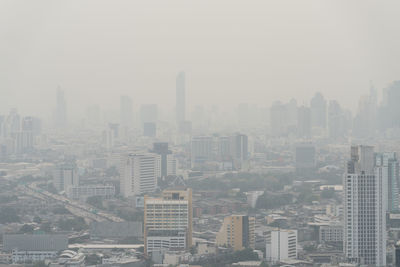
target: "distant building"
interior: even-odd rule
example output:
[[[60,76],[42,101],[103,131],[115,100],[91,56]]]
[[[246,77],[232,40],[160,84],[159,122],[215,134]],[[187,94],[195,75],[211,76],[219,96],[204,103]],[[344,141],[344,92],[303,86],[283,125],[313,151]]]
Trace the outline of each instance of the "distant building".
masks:
[[[70,187],[76,186],[79,186],[79,177],[75,164],[71,163],[65,163],[58,166],[57,166],[53,173],[53,183],[55,187],[58,191],[68,191],[66,190]]]
[[[101,197],[108,198],[115,196],[115,186],[113,185],[86,185],[82,186],[70,186],[66,191],[68,198],[74,199],[77,200],[85,200],[90,197],[97,196]]]
[[[324,129],[326,128],[327,112],[327,103],[322,94],[318,92],[318,93],[315,94],[311,100],[310,106],[311,110],[311,126],[314,127],[319,127]]]
[[[243,215],[233,215],[224,218],[223,224],[217,235],[216,239],[216,243],[219,247],[225,245],[231,247],[236,251],[238,250],[242,250],[245,248],[255,248],[255,218]]]
[[[297,115],[297,133],[299,137],[306,138],[310,138],[311,136],[311,112],[310,108],[303,106],[302,106],[298,108]]]
[[[125,158],[123,160],[123,171],[121,177],[121,192],[124,197],[128,197],[148,193],[155,192],[157,185],[157,178],[160,168],[159,164],[158,155],[151,153],[138,153],[136,154],[130,154]]]
[[[145,247],[145,253],[147,254],[155,251],[166,250],[188,250],[192,245],[192,214],[193,210],[192,205],[192,192],[190,188],[186,190],[164,190],[161,198],[152,198],[145,196],[144,203],[144,225]]]
[[[304,143],[296,145],[295,154],[295,162],[296,172],[302,174],[315,170],[316,166],[316,157],[315,146],[311,144],[307,143]]]
[[[198,137],[193,137],[191,143],[191,164],[192,168],[196,167],[212,159],[212,150],[213,142],[212,137],[204,136],[196,136]]]
[[[267,233],[266,240],[266,257],[267,261],[275,263],[276,262],[292,259],[297,259],[297,230],[274,230]]]
[[[142,222],[135,221],[131,222],[125,221],[127,222],[108,222],[105,221],[101,222],[92,222],[90,225],[90,234],[92,238],[123,238],[130,237],[143,238],[143,226]]]
[[[39,261],[56,257],[58,252],[64,250],[68,248],[68,238],[66,235],[52,234],[35,235],[25,234],[4,234],[3,237],[3,251],[12,252],[12,263],[23,263]]]
[[[382,180],[387,181],[387,193],[384,194],[387,196],[387,212],[396,212],[400,211],[399,208],[399,184],[400,180],[399,173],[399,164],[396,153],[392,152],[393,153],[385,152],[383,153],[376,153],[375,157],[377,172],[375,173],[379,176],[377,178]]]

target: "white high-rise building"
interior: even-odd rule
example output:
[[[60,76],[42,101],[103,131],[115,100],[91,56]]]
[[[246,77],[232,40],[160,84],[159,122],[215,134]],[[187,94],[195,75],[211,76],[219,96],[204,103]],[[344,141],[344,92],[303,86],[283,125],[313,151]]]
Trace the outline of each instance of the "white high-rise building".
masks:
[[[266,240],[266,260],[270,262],[279,262],[284,260],[293,259],[297,259],[297,230],[274,230],[267,233]]]
[[[58,191],[68,191],[69,188],[75,186],[79,186],[79,176],[77,172],[76,167],[74,164],[64,164],[59,166],[54,170],[53,175],[53,183],[55,187]]]
[[[386,217],[387,203],[386,199],[387,185],[387,176],[382,174],[382,168],[375,167],[375,161],[373,147],[369,146],[353,146],[351,149],[351,159],[347,165],[347,170],[344,179],[344,247],[345,255],[348,261],[371,266],[386,266]]]
[[[124,197],[128,197],[136,195],[140,195],[146,193],[155,192],[157,185],[157,177],[160,171],[158,155],[151,153],[141,153],[139,154],[129,154],[123,161],[123,165],[122,167],[123,171],[121,175],[121,191]]]

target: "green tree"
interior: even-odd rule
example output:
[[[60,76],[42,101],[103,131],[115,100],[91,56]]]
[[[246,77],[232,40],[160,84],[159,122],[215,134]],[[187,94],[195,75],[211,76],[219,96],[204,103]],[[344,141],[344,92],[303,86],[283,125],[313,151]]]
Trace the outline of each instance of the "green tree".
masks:
[[[25,234],[27,233],[32,234],[34,230],[34,227],[33,226],[28,224],[24,224],[19,230],[19,233]]]
[[[93,206],[99,209],[104,209],[103,202],[103,200],[101,196],[90,196],[92,197],[88,197],[86,201],[88,204]]]

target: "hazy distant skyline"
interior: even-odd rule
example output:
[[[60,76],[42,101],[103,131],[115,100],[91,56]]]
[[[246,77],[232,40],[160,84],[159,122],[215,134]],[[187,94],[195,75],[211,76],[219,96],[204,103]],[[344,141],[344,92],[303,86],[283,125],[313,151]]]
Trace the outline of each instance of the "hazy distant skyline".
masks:
[[[97,104],[107,109],[119,109],[120,95],[130,95],[135,106],[154,103],[171,108],[175,106],[175,77],[181,70],[186,72],[186,100],[189,113],[194,105],[217,104],[221,106],[232,107],[242,103],[255,103],[260,106],[269,106],[275,100],[287,101],[294,96],[299,104],[308,103],[315,92],[319,90],[327,99],[336,99],[347,108],[356,109],[360,95],[368,93],[371,80],[379,92],[394,80],[400,79],[400,20],[397,13],[400,8],[400,1],[267,1],[234,1],[230,0],[212,1],[151,1],[147,0],[129,1],[11,1],[0,0],[0,113],[6,113],[14,106],[23,114],[49,115],[55,107],[56,91],[58,85],[65,91],[69,113],[83,113],[89,105]]]

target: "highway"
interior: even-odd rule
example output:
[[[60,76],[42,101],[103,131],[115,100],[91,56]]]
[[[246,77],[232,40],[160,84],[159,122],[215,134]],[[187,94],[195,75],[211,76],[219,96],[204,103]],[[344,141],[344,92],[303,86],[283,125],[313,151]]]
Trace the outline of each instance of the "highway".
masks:
[[[124,220],[112,214],[102,211],[96,211],[96,209],[90,205],[71,200],[63,196],[51,193],[38,187],[36,182],[26,185],[20,185],[18,188],[27,194],[39,199],[43,200],[52,201],[58,202],[64,206],[73,214],[77,216],[82,217],[90,221],[96,221],[98,222],[103,221],[120,222],[124,221]]]

